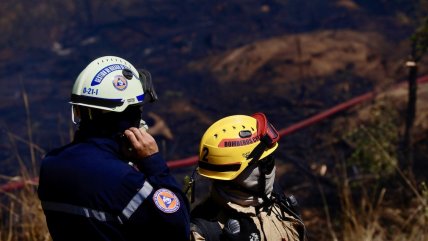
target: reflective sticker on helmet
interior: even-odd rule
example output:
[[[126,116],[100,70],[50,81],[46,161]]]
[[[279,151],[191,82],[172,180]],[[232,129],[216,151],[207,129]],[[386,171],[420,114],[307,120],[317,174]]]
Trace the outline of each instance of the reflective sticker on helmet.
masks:
[[[113,84],[116,89],[121,91],[126,89],[128,85],[127,79],[124,76],[120,75],[116,75],[113,80]]]
[[[260,137],[256,135],[256,133],[251,136],[252,137],[246,138],[235,138],[223,139],[218,145],[218,147],[234,147],[241,146],[250,145],[258,141],[259,141]]]
[[[154,193],[153,198],[155,204],[157,208],[166,213],[173,213],[177,211],[180,207],[180,203],[178,198],[174,193],[167,189],[162,188],[158,190]]]
[[[105,77],[112,72],[118,70],[122,70],[128,67],[124,66],[126,65],[118,64],[114,64],[105,67],[98,72],[94,77],[92,80],[91,85],[92,86],[94,86],[100,84]]]

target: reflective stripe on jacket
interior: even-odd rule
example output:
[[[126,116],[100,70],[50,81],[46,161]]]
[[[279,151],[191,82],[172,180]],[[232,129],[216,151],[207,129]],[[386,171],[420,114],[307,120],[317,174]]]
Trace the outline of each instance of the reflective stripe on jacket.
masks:
[[[50,233],[54,241],[71,240],[142,240],[149,237],[160,240],[188,240],[189,234],[189,204],[179,185],[170,173],[165,161],[159,154],[155,154],[138,162],[140,171],[119,158],[118,146],[114,140],[103,138],[91,138],[81,142],[71,144],[49,153],[41,163],[38,192],[43,208]],[[158,230],[167,230],[167,232],[155,232]]]

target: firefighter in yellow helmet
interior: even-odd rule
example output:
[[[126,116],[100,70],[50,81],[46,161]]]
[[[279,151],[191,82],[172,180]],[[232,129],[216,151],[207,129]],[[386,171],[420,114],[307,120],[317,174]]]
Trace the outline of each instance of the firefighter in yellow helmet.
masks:
[[[289,241],[298,240],[305,240],[306,233],[305,228],[297,209],[297,202],[293,196],[286,197],[281,190],[274,190],[275,170],[274,153],[278,146],[279,135],[275,128],[270,124],[263,113],[256,113],[250,116],[246,115],[236,115],[228,116],[217,121],[208,128],[201,139],[199,150],[198,173],[212,180],[210,195],[193,209],[191,213],[191,240],[285,240]]]

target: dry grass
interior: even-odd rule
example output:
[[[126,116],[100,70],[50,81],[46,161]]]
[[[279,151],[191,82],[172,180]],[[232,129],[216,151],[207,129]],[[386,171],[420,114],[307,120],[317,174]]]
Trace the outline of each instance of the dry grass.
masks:
[[[46,224],[45,219],[40,202],[37,196],[36,189],[37,185],[31,184],[31,180],[24,177],[22,181],[26,181],[27,184],[22,188],[15,191],[0,193],[2,201],[0,205],[0,214],[2,218],[2,222],[0,224],[0,241],[28,241],[51,240]]]
[[[418,184],[411,178],[412,174],[406,175],[398,166],[399,162],[397,152],[398,143],[397,136],[390,133],[398,133],[398,124],[394,123],[397,118],[396,113],[391,112],[392,107],[382,106],[372,110],[370,122],[363,123],[356,129],[352,129],[352,136],[346,136],[345,138],[353,148],[353,153],[349,159],[336,163],[336,183],[338,188],[341,210],[341,215],[334,220],[327,220],[330,232],[331,240],[356,241],[402,241],[406,240],[419,241],[428,241],[428,190],[424,179]]]
[[[399,241],[409,240],[416,241],[426,241],[428,237],[428,208],[427,203],[428,201],[427,190],[425,186],[414,196],[409,204],[405,206],[390,205],[390,200],[385,200],[385,196],[388,191],[395,192],[386,188],[382,188],[371,196],[366,192],[356,199],[352,192],[355,189],[350,187],[348,182],[345,181],[340,194],[343,212],[342,213],[340,231],[334,236],[341,236],[343,241],[386,241],[384,240]],[[368,185],[366,188],[362,187],[363,191],[367,191],[371,188]]]
[[[38,158],[44,155],[44,150],[34,143],[32,137],[34,131],[32,127],[29,102],[27,94],[23,89],[22,96],[27,117],[26,119],[28,139],[22,138],[10,132],[8,133],[10,146],[14,154],[14,160],[19,164],[20,175],[16,177],[0,176],[6,183],[23,183],[24,185],[14,190],[0,191],[0,215],[1,219],[0,226],[0,241],[39,241],[51,240],[47,227],[40,201],[37,195],[37,183],[34,182],[34,177],[37,177],[38,169]],[[29,148],[29,162],[27,162],[19,150],[18,146],[24,144]]]

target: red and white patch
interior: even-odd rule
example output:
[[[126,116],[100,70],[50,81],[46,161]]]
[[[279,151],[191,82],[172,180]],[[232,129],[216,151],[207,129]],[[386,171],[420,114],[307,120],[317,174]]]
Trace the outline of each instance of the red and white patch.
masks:
[[[174,193],[167,189],[163,188],[158,190],[154,193],[153,198],[155,204],[157,208],[166,213],[173,213],[177,211],[180,207],[180,203],[178,198]]]

